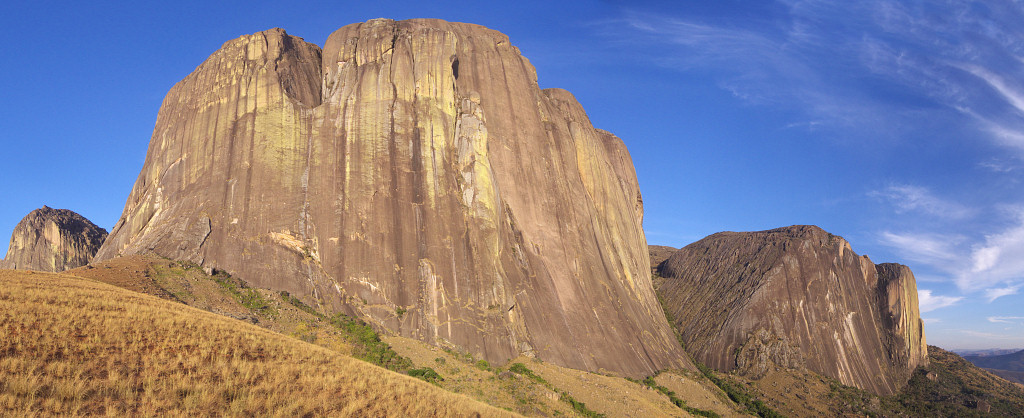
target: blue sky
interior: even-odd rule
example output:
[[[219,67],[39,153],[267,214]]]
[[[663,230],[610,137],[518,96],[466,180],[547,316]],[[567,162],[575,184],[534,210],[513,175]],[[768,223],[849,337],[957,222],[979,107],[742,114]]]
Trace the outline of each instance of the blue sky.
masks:
[[[321,46],[333,29],[377,17],[396,18],[430,17],[481,24],[506,33],[537,68],[541,86],[566,88],[579,98],[595,126],[615,133],[626,141],[636,165],[646,209],[645,228],[650,243],[680,247],[719,230],[759,230],[794,224],[815,224],[848,239],[855,251],[877,262],[907,263],[917,275],[928,342],[950,349],[1024,347],[1024,61],[1024,3],[1010,1],[717,1],[526,1],[498,6],[487,2],[313,2],[297,5],[274,2],[163,2],[148,7],[142,2],[5,2],[0,7],[0,52],[5,58],[0,85],[0,236],[6,237],[24,214],[43,205],[75,210],[109,230],[117,219],[141,166],[160,102],[169,89],[227,40],[276,26]]]

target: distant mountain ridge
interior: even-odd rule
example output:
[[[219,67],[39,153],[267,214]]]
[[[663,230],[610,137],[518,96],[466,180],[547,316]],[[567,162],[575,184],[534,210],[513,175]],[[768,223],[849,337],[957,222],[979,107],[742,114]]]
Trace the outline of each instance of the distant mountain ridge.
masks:
[[[1013,353],[1024,350],[1019,348],[1009,349],[996,349],[973,349],[949,350],[965,358],[968,357],[984,357],[1001,355]]]
[[[978,356],[963,356],[963,358],[977,366],[985,369],[1008,380],[1019,383],[1024,384],[1024,350],[1011,353],[998,355]]]

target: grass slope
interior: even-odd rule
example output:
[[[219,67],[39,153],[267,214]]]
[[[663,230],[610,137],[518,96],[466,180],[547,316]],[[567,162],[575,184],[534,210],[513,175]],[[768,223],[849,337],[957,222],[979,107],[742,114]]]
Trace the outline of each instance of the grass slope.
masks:
[[[911,415],[920,416],[995,416],[1018,417],[1024,414],[1024,390],[1021,386],[1007,381],[977,367],[954,353],[929,345],[928,350],[931,365],[917,369],[907,386],[897,398]]]
[[[426,383],[272,331],[176,303],[86,279],[66,275],[0,270],[0,415],[62,414],[167,415],[466,416],[477,414],[500,416],[510,414]]]
[[[128,256],[73,270],[68,273],[147,293],[208,311],[249,322],[274,331],[413,376],[417,376],[451,392],[459,393],[500,408],[530,416],[576,416],[590,413],[611,416],[686,416],[685,407],[705,409],[726,417],[738,415],[738,410],[724,394],[697,373],[664,371],[658,378],[680,384],[672,389],[685,406],[677,408],[670,397],[645,385],[620,378],[568,369],[525,357],[516,360],[547,379],[542,382],[511,370],[512,364],[496,367],[476,359],[470,354],[436,347],[411,339],[377,334],[372,328],[353,318],[324,315],[314,301],[304,301],[285,293],[253,288],[243,281],[220,272],[210,275],[194,264],[155,257]]]

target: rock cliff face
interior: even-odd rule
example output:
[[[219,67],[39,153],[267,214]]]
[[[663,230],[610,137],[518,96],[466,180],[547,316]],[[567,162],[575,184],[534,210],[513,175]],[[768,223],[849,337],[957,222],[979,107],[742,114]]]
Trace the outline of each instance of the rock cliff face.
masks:
[[[688,350],[696,359],[718,370],[735,370],[756,378],[773,367],[804,368],[881,395],[892,394],[905,384],[917,366],[927,364],[927,349],[918,307],[916,282],[909,268],[896,264],[874,264],[866,257],[855,254],[845,240],[814,226],[793,226],[760,232],[724,232],[709,236],[678,251],[659,266],[659,274],[666,278],[658,289],[676,320]]]
[[[651,266],[652,270],[656,269],[661,263],[679,250],[678,248],[656,245],[648,245],[649,254],[651,259]]]
[[[169,92],[159,113],[146,160],[119,221],[97,258],[151,252],[221,269],[259,285],[288,291],[331,309],[354,314],[400,334],[443,346],[452,346],[497,363],[522,353],[576,369],[613,371],[635,376],[686,363],[659,308],[648,276],[649,260],[641,227],[642,202],[630,157],[621,139],[593,127],[579,103],[565,90],[538,88],[535,70],[503,34],[478,26],[434,20],[395,21],[380,19],[343,27],[330,36],[323,50],[277,28],[229,41]]]
[[[6,256],[0,263],[0,268],[58,272],[88,264],[107,236],[107,230],[98,227],[87,219],[72,211],[64,209],[53,209],[43,205],[43,208],[34,210],[24,217],[14,229]]]

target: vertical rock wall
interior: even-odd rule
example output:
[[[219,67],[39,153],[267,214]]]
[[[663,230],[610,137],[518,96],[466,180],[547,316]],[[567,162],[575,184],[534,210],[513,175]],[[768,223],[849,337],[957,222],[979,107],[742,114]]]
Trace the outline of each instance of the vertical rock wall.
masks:
[[[734,370],[757,378],[773,367],[802,368],[834,378],[843,383],[883,395],[893,394],[905,384],[916,367],[927,363],[927,349],[918,308],[916,282],[908,267],[895,264],[874,265],[867,257],[855,254],[845,240],[813,226],[794,226],[759,232],[725,232],[712,235],[681,249],[660,265],[659,272],[665,279],[659,290],[676,321],[688,350],[696,359],[718,370]]]
[[[100,247],[107,235],[107,230],[98,227],[87,219],[72,211],[64,209],[53,209],[46,206],[32,211],[21,220],[14,229],[6,256],[0,263],[0,268],[58,272],[88,264]]]
[[[380,19],[343,27],[330,36],[322,50],[276,28],[228,42],[169,92],[159,113],[146,161],[120,219],[98,259],[149,251],[222,269],[259,285],[305,295],[311,303],[357,315],[400,334],[467,351],[495,363],[522,353],[578,369],[611,371],[637,376],[687,364],[659,308],[648,275],[648,256],[642,228],[642,203],[632,163],[620,138],[593,127],[579,103],[566,90],[540,90],[534,69],[503,34],[475,25],[429,20],[395,21]]]

